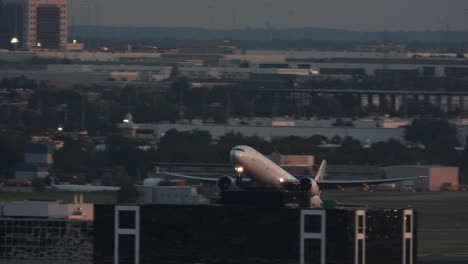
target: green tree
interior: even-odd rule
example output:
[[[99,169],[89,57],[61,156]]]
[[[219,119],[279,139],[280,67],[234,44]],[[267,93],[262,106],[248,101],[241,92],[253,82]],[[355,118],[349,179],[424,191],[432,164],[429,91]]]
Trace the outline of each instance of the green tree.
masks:
[[[190,83],[187,78],[177,78],[172,84],[170,88],[167,92],[167,99],[169,103],[176,105],[178,114],[177,119],[183,119],[184,117],[184,113],[186,110],[186,102],[188,102],[187,98],[190,92],[191,88]]]
[[[120,188],[120,190],[116,192],[116,197],[117,203],[133,203],[137,202],[138,198],[138,192],[134,186],[134,182],[131,177],[128,176],[127,172],[123,166],[119,166],[114,169],[114,179],[117,184]]]
[[[405,127],[404,136],[405,139],[414,143],[419,143],[425,145],[426,147],[430,145],[434,142],[440,141],[444,141],[448,145],[452,147],[457,146],[457,142],[456,133],[457,135],[456,127],[444,119],[434,119],[422,118],[420,119],[415,119],[412,124]]]
[[[90,159],[89,154],[85,149],[84,144],[82,141],[69,138],[64,138],[64,147],[53,154],[54,160],[54,169],[58,171],[65,172],[74,172],[79,171],[81,167],[85,165]]]
[[[24,149],[25,144],[27,143],[29,138],[22,132],[11,130],[5,129],[0,131],[0,175],[5,173],[8,178],[14,175],[16,163],[22,161],[23,157]]]
[[[37,192],[41,192],[45,190],[46,184],[46,179],[42,178],[39,178],[35,177],[37,178],[33,178],[31,182],[33,190],[33,191]]]
[[[411,125],[405,127],[405,139],[417,144],[422,144],[426,147],[425,156],[428,162],[435,164],[450,164],[454,165],[460,162],[460,158],[454,149],[458,144],[456,127],[444,119],[429,119],[426,118],[422,119],[415,119]]]
[[[81,129],[82,119],[82,108],[86,101],[79,93],[73,90],[59,90],[59,91],[48,89],[43,89],[33,94],[29,100],[28,104],[28,108],[32,109],[36,109],[35,114],[26,115],[24,122],[27,127],[36,132],[44,129],[45,128],[55,129],[60,125],[64,126],[64,130],[73,130],[77,131]]]
[[[178,131],[173,129],[166,132],[164,136],[160,140],[157,152],[157,160],[169,162],[223,162],[225,159],[217,154],[216,147],[212,142],[212,138],[209,132],[200,130],[186,131]]]
[[[406,164],[414,162],[412,158],[408,149],[405,145],[398,141],[392,138],[384,142],[378,142],[372,144],[371,149],[372,155],[370,155],[370,162],[377,165],[387,166],[401,164]]]
[[[338,150],[338,156],[337,158],[339,163],[346,164],[362,164],[363,162],[363,149],[360,141],[351,137],[346,137],[342,142],[341,146]]]
[[[274,139],[272,143],[273,143],[274,146],[276,151],[280,152],[282,154],[312,154],[313,152],[313,145],[311,142],[307,142],[306,139],[296,136],[290,136],[278,139]]]
[[[266,153],[268,154],[273,152],[273,148],[272,144],[268,141],[257,136],[245,136],[238,132],[229,132],[222,136],[221,136],[216,147],[217,147],[217,152],[221,158],[223,157],[224,162],[228,162],[228,154],[231,149],[235,146],[240,145],[247,145],[255,149],[261,153]]]

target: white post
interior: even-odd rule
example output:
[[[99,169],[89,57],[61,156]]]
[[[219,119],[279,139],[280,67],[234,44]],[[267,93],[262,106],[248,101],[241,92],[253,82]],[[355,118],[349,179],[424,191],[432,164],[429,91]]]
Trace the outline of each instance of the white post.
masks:
[[[366,245],[365,241],[366,227],[366,211],[364,210],[356,210],[355,213],[355,264],[365,264],[366,262],[366,255],[365,257],[366,249],[365,251]],[[362,248],[359,248],[359,242],[362,241]],[[362,258],[360,263],[359,259],[359,254],[361,254]]]
[[[304,257],[306,249],[305,246],[305,240],[312,239],[320,239],[320,250],[321,254],[320,259],[320,264],[325,264],[326,256],[326,210],[301,210],[300,229],[300,264],[305,264],[305,257]],[[320,217],[320,233],[306,233],[305,229],[306,221],[307,216],[315,216]]]
[[[119,264],[119,237],[122,233],[122,235],[134,235],[134,239],[135,243],[134,248],[135,253],[134,260],[134,264],[139,264],[140,242],[140,206],[115,206],[114,213],[115,213],[114,220],[114,264]],[[135,224],[134,228],[119,228],[120,222],[119,215],[120,211],[134,211],[134,220]]]
[[[403,214],[402,233],[403,231],[402,240],[403,238],[402,245],[402,264],[413,264],[413,239],[414,217],[413,210],[411,209],[405,209],[404,211],[403,209]],[[409,256],[407,256],[407,251],[406,253],[407,245],[409,248]],[[409,245],[406,244],[409,243]]]

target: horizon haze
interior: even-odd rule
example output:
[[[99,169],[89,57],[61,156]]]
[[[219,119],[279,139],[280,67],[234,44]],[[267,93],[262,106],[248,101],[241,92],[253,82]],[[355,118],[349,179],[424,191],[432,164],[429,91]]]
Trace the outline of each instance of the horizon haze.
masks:
[[[269,0],[242,0],[234,1],[212,0],[200,0],[196,1],[188,0],[138,0],[134,1],[114,0],[86,0],[78,2],[71,0],[69,4],[70,25],[130,26],[145,27],[196,27],[222,29],[257,28],[264,28],[268,26],[276,28],[320,27],[361,31],[406,31],[447,30],[460,31],[468,29],[468,3],[464,0],[414,0],[410,1],[400,0],[387,1],[383,0],[331,0],[324,2],[305,0],[277,1]]]

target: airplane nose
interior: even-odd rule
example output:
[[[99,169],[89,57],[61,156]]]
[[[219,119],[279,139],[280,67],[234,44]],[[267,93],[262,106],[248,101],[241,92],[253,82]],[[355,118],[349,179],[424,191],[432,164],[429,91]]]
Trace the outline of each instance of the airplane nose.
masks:
[[[230,162],[234,164],[238,164],[240,159],[242,155],[240,151],[232,150],[231,149],[230,156]]]

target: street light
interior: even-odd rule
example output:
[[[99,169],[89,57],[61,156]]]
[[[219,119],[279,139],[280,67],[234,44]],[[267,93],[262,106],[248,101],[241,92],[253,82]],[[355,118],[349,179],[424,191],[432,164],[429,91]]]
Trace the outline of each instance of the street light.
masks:
[[[17,37],[13,37],[10,41],[11,45],[12,43],[13,49],[14,50],[16,50],[16,48],[19,42],[19,39]]]

